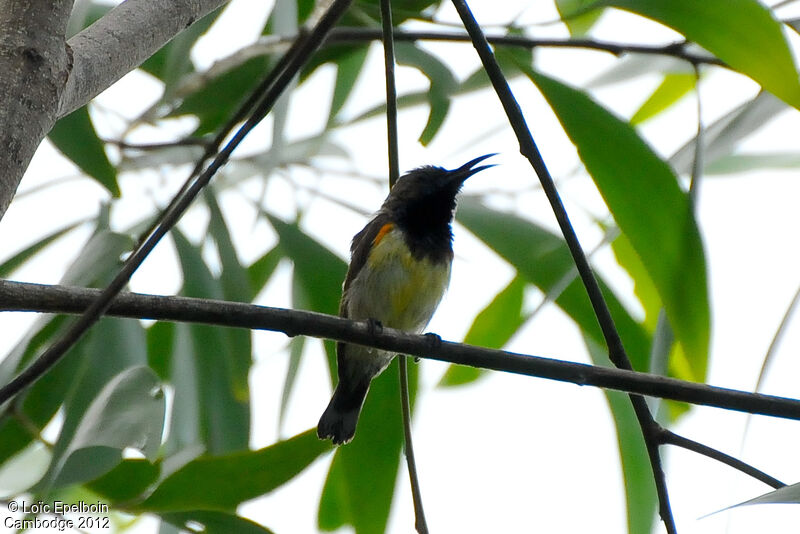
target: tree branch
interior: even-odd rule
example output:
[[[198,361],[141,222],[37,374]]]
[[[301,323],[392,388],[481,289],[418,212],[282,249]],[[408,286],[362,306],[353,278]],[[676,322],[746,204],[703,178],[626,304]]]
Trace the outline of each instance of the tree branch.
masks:
[[[281,332],[291,337],[301,335],[359,344],[424,358],[582,385],[587,385],[731,410],[796,420],[800,420],[800,400],[748,392],[696,383],[645,373],[590,365],[473,346],[459,343],[432,340],[433,336],[416,335],[385,327],[381,331],[371,332],[367,323],[314,312],[261,306],[251,304],[173,296],[163,296],[126,292],[118,295],[107,312],[110,316],[178,322],[187,322]],[[80,314],[97,298],[101,290],[37,284],[0,280],[0,311],[12,311]]]
[[[575,38],[566,39],[538,38],[515,35],[486,35],[487,41],[493,45],[527,48],[579,48],[606,52],[619,56],[632,53],[637,54],[669,56],[686,61],[692,65],[705,64],[727,67],[725,63],[712,55],[700,53],[694,53],[688,50],[686,42],[676,42],[663,45],[645,45],[617,43],[586,38],[579,39]],[[404,42],[429,41],[452,42],[471,42],[469,35],[463,33],[427,31],[394,30],[394,40]],[[356,43],[381,39],[381,30],[370,28],[343,27],[333,30],[328,39],[328,43]]]
[[[547,197],[587,293],[607,346],[609,359],[620,369],[632,370],[632,365],[628,357],[608,306],[583,250],[546,164],[531,134],[521,109],[510,88],[483,32],[470,10],[465,0],[451,0],[472,40],[475,49],[502,105],[518,141],[521,154],[528,159],[538,178]],[[659,512],[668,534],[677,533],[671,508],[656,436],[660,428],[650,412],[644,398],[631,394],[630,399],[636,416],[641,428],[653,474],[659,502]]]
[[[58,106],[58,118],[62,117],[84,105],[123,76],[138,66],[179,33],[210,12],[229,0],[199,0],[176,2],[172,0],[126,0],[93,24],[71,38],[68,43],[73,53],[73,68]]]
[[[177,222],[193,200],[229,158],[242,141],[269,112],[277,99],[307,60],[319,46],[325,36],[348,8],[352,0],[333,0],[330,7],[326,9],[311,33],[304,37],[297,53],[290,58],[286,67],[277,77],[274,84],[267,88],[248,118],[206,168],[186,190],[182,190],[170,204],[169,209],[160,215],[157,225],[142,243],[137,245],[114,278],[75,322],[26,368],[7,384],[0,388],[0,405],[36,381],[58,362],[71,347],[104,315],[114,298],[126,285],[132,275],[162,238]]]
[[[0,0],[0,103],[0,180],[0,219],[4,215],[38,145],[55,123],[57,106],[69,72],[71,60],[65,42],[65,30],[72,6],[72,0]]]

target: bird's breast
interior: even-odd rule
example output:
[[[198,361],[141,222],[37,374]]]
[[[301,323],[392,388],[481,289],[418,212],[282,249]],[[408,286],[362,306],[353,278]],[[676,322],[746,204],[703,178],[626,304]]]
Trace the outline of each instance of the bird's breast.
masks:
[[[385,225],[375,239],[364,266],[352,282],[346,295],[349,317],[356,319],[377,319],[385,326],[418,333],[426,326],[438,305],[449,283],[451,260],[435,261],[427,257],[415,257],[406,243],[400,230],[392,225]]]

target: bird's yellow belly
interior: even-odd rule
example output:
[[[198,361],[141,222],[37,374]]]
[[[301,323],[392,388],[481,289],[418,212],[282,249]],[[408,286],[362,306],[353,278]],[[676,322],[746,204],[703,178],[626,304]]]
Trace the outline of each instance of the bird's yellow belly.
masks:
[[[365,266],[350,284],[347,297],[349,317],[356,319],[376,319],[385,326],[412,332],[420,332],[428,323],[439,303],[448,285],[450,276],[450,262],[433,262],[426,258],[418,259],[414,258],[397,229],[392,229],[376,243],[369,255]]]

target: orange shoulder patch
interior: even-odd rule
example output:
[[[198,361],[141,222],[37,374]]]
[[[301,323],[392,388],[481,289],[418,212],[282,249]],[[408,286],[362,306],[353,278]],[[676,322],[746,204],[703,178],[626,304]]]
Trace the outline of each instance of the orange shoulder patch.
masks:
[[[394,225],[393,223],[387,223],[382,226],[376,235],[372,243],[373,246],[376,246],[383,238],[383,237],[393,229]]]

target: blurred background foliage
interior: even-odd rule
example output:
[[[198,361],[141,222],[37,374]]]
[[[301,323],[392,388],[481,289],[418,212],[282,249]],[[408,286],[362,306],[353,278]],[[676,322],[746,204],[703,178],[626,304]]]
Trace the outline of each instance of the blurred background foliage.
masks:
[[[591,178],[609,210],[594,220],[615,260],[633,282],[632,289],[600,281],[634,368],[702,382],[709,366],[710,311],[705,251],[688,190],[697,146],[702,148],[701,174],[756,168],[797,168],[798,154],[733,154],[734,147],[784,110],[800,105],[800,84],[785,33],[795,29],[755,0],[673,0],[662,2],[554,0],[561,21],[572,39],[586,39],[607,10],[620,9],[669,27],[686,41],[666,49],[724,62],[728,68],[756,82],[763,90],[705,128],[700,144],[690,134],[671,155],[645,141],[638,127],[694,97],[699,72],[688,62],[669,56],[623,54],[613,67],[581,88],[572,86],[541,71],[532,45],[498,46],[496,51],[507,78],[538,88],[577,150],[582,166],[572,174]],[[153,514],[162,519],[161,532],[201,525],[205,532],[271,532],[265,527],[237,515],[238,505],[281,487],[331,448],[310,430],[252,450],[250,373],[255,354],[250,331],[207,326],[104,319],[48,374],[6,408],[0,422],[0,479],[13,482],[6,498],[27,494],[30,500],[104,500],[116,511],[115,530],[124,531],[138,514]],[[265,290],[281,265],[291,264],[291,305],[335,315],[347,260],[326,244],[325,230],[305,221],[306,204],[287,209],[266,193],[270,181],[298,169],[314,178],[297,183],[294,195],[326,199],[332,217],[365,215],[354,200],[359,186],[386,188],[381,181],[349,171],[352,147],[341,144],[338,133],[379,117],[385,111],[379,95],[354,97],[359,80],[383,75],[369,68],[368,51],[380,45],[363,36],[380,27],[378,0],[358,0],[340,24],[357,37],[327,42],[304,69],[290,93],[275,108],[269,134],[233,158],[202,197],[192,236],[181,227],[170,234],[184,295],[252,303]],[[100,288],[110,277],[159,204],[139,201],[138,215],[122,226],[109,223],[137,177],[161,173],[183,177],[208,140],[231,116],[272,67],[316,6],[314,0],[278,0],[257,42],[201,70],[191,55],[199,39],[213,26],[224,7],[192,25],[139,67],[161,85],[160,97],[135,117],[116,117],[112,137],[97,135],[104,114],[89,105],[58,121],[48,140],[81,171],[81,180],[93,180],[107,192],[107,202],[98,214],[53,230],[0,263],[0,275],[8,277],[58,241],[80,229],[93,228],[79,256],[60,278],[62,284]],[[500,210],[487,193],[463,198],[457,221],[516,272],[512,279],[475,315],[464,342],[501,349],[550,302],[577,326],[595,363],[608,365],[600,330],[562,237],[519,210]],[[402,437],[395,365],[371,389],[356,441],[335,451],[319,502],[318,525],[324,531],[350,524],[358,534],[384,532],[397,485]],[[437,139],[456,99],[476,94],[489,103],[493,97],[483,71],[453,72],[451,58],[418,42],[398,42],[397,62],[421,75],[419,88],[402,90],[398,102],[401,114],[423,106],[428,118],[416,135],[423,147]],[[618,433],[631,533],[650,532],[655,518],[655,495],[647,455],[626,396],[609,393],[608,401]],[[272,230],[272,243],[245,262],[230,229],[222,195],[238,194]],[[0,363],[0,381],[6,382],[63,330],[65,317],[41,316]],[[330,110],[319,131],[299,139],[286,134],[286,124],[304,120],[289,103],[294,93],[318,82],[322,68],[333,82],[316,93]],[[629,119],[610,112],[592,92],[654,74],[661,80]],[[458,31],[437,21],[447,2],[423,1],[394,2],[394,20],[399,30]],[[297,338],[286,344],[287,369],[278,413],[281,427],[310,342]],[[440,379],[439,388],[458,388],[481,379],[485,371],[452,365]],[[490,34],[535,38],[538,27],[511,20],[487,30]],[[333,198],[320,184],[328,179],[323,161],[353,189]],[[112,6],[89,1],[72,28],[86,27]],[[658,411],[661,422],[671,424],[689,407],[667,403]],[[335,376],[333,344],[324,342],[331,377]],[[166,140],[162,147],[135,147],[149,137]],[[532,290],[542,297],[539,308],[524,305]],[[416,388],[417,366],[412,366],[412,391]]]

